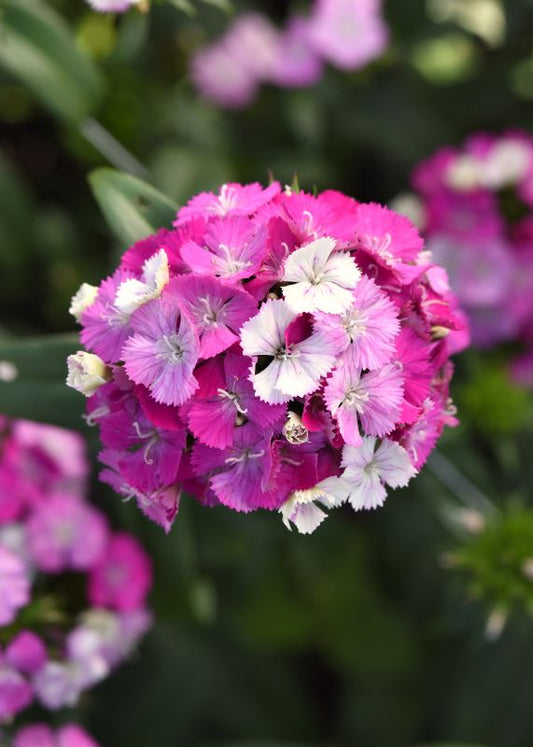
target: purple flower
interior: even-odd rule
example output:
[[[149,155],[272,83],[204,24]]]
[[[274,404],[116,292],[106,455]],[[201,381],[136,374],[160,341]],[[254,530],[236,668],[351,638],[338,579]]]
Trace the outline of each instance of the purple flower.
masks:
[[[117,270],[112,276],[101,283],[96,298],[81,314],[81,321],[82,325],[81,340],[88,350],[95,353],[105,361],[109,363],[119,359],[123,345],[131,333],[130,314],[124,311],[120,311],[116,305],[117,291],[122,284],[133,276],[121,270]]]
[[[255,397],[253,387],[248,378],[251,361],[236,353],[227,353],[223,360],[219,358],[208,362],[198,369],[197,374],[200,385],[197,396],[193,402],[185,406],[187,422],[191,431],[202,443],[215,448],[224,449],[232,444],[237,428],[248,422],[259,428],[271,428],[278,422],[280,429],[283,422],[286,408],[282,405],[269,405]]]
[[[151,301],[136,311],[132,318],[133,336],[125,343],[122,353],[127,374],[135,383],[147,386],[156,402],[169,405],[181,405],[193,394],[198,385],[193,373],[199,354],[199,345],[198,338],[193,327],[176,302],[174,295],[164,293],[159,301]]]
[[[235,510],[247,512],[259,508],[272,508],[278,500],[275,494],[265,492],[272,468],[272,457],[270,443],[270,433],[259,430],[250,424],[237,429],[233,446],[227,449],[216,449],[199,444],[195,446],[193,453],[193,464],[198,475],[213,474],[209,481],[214,492],[221,503]]]

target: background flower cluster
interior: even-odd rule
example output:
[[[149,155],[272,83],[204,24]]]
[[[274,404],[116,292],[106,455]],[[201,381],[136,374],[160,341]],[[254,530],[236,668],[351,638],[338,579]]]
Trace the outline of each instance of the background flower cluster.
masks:
[[[150,626],[151,615],[145,603],[152,583],[151,562],[140,544],[125,531],[112,532],[103,513],[85,500],[89,466],[82,437],[73,432],[28,421],[2,419],[0,441],[0,618],[2,647],[0,671],[0,723],[7,724],[35,701],[52,711],[76,704],[82,693],[100,682],[133,651]]]

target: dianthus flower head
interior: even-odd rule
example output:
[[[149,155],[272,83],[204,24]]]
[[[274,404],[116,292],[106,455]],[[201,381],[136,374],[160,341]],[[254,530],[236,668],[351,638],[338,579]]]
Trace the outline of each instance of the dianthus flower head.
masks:
[[[105,466],[101,477],[126,498],[134,498],[143,512],[169,530],[183,494],[193,494],[204,506],[222,505],[237,511],[279,510],[286,524],[308,533],[324,520],[326,509],[348,500],[357,510],[382,504],[385,488],[404,485],[422,464],[445,424],[456,423],[448,414],[449,355],[466,344],[465,323],[443,271],[429,258],[417,229],[409,220],[378,204],[364,205],[334,190],[312,196],[273,183],[269,186],[225,184],[215,193],[201,193],[179,210],[172,230],[163,230],[129,248],[113,278],[104,280],[90,305],[80,313],[82,334],[113,376],[89,397],[87,423],[99,425],[105,448],[100,457]],[[94,586],[95,597],[115,594],[102,576]],[[430,409],[436,425],[428,431],[425,424]]]

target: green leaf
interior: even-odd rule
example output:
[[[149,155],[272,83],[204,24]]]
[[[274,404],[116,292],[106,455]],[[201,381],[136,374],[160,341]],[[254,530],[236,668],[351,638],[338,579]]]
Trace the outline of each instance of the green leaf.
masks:
[[[103,168],[93,171],[89,176],[90,186],[109,226],[124,246],[128,246],[163,227],[170,227],[177,211],[177,206],[174,202],[150,185],[131,175],[110,168]]]
[[[202,0],[203,3],[213,6],[217,8],[225,13],[229,15],[234,12],[234,8],[231,0]]]
[[[0,339],[0,362],[12,364],[16,375],[13,381],[0,381],[0,412],[8,416],[46,422],[65,427],[78,428],[82,425],[81,415],[84,408],[84,402],[78,393],[65,386],[67,356],[79,348],[79,341],[77,335],[71,334],[12,340]]]
[[[172,5],[192,18],[196,13],[196,9],[190,0],[169,0],[170,4]]]
[[[101,89],[101,81],[97,70],[89,58],[79,51],[73,40],[71,31],[60,15],[39,0],[5,0],[5,8],[2,19],[0,51],[0,63],[23,82],[44,105],[61,118],[76,122],[81,120],[91,112],[98,101]]]

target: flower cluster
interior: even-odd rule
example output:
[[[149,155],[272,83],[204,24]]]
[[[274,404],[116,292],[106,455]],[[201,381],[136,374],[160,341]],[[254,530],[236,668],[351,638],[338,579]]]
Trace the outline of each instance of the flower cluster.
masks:
[[[363,67],[383,53],[388,43],[388,31],[382,17],[380,0],[315,0],[310,15],[294,15],[289,17],[284,28],[280,31],[261,13],[240,14],[224,35],[210,45],[199,50],[192,59],[191,74],[196,87],[208,98],[221,106],[238,108],[248,105],[253,99],[260,85],[266,83],[292,88],[313,86],[322,76],[325,61],[343,70],[352,71]]]
[[[271,186],[226,184],[216,193],[200,193],[178,212],[173,230],[163,230],[134,244],[124,255],[118,269],[97,288],[84,284],[72,300],[71,311],[82,324],[81,339],[89,351],[70,356],[67,383],[89,396],[87,422],[99,425],[104,448],[99,457],[106,466],[101,477],[124,496],[135,498],[141,510],[168,530],[175,516],[182,489],[206,505],[221,504],[238,511],[280,510],[286,523],[293,521],[301,532],[312,531],[325,516],[316,501],[330,507],[348,501],[357,510],[383,504],[387,486],[403,486],[424,463],[445,424],[456,424],[447,389],[453,368],[448,356],[466,345],[468,334],[443,270],[433,263],[411,221],[377,204],[363,204],[332,190],[316,196]]]
[[[6,723],[35,700],[51,710],[75,704],[83,691],[104,679],[133,649],[150,624],[150,616],[144,600],[152,584],[151,563],[142,548],[130,534],[111,531],[103,514],[83,499],[87,469],[83,441],[77,434],[53,427],[25,421],[12,421],[2,418],[0,424],[0,620],[3,646],[0,650],[0,723]]]
[[[461,148],[442,148],[415,169],[412,180],[413,186],[421,202],[415,206],[419,223],[425,234],[427,247],[431,250],[435,260],[448,269],[451,285],[468,314],[471,323],[473,342],[480,347],[489,347],[506,340],[521,340],[532,350],[516,363],[516,372],[524,380],[533,384],[533,138],[521,132],[513,131],[496,136],[481,133],[471,136]]]

